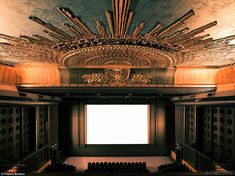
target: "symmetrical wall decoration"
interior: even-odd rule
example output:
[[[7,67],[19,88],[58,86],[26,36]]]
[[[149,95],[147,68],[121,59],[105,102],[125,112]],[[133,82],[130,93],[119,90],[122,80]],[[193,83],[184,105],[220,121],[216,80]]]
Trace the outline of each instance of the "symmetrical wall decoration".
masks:
[[[84,78],[84,82],[86,82],[90,84],[91,83],[106,83],[106,79],[104,74],[102,73],[94,73],[90,74],[86,74],[81,77]]]
[[[67,85],[76,86],[80,85],[84,87],[94,85],[95,87],[103,85],[104,86],[112,86],[110,85],[118,86],[122,86],[126,87],[128,84],[134,86],[138,85],[148,87],[154,87],[157,85],[162,86],[160,85],[168,86],[173,85],[174,79],[175,69],[163,69],[145,68],[147,69],[139,68],[131,68],[133,69],[125,68],[114,67],[112,68],[92,68],[88,69],[84,68],[60,68],[61,77],[61,81],[62,85],[66,86]]]
[[[216,21],[207,24],[196,29],[191,30],[185,25],[188,19],[194,15],[194,11],[190,10],[186,14],[167,26],[163,26],[158,23],[151,28],[147,33],[141,33],[146,23],[140,22],[131,32],[129,28],[135,13],[129,9],[132,0],[112,0],[112,11],[106,10],[105,13],[107,20],[109,26],[104,26],[102,22],[98,20],[96,22],[97,34],[89,29],[85,22],[75,15],[69,8],[59,7],[56,9],[71,22],[69,23],[63,23],[67,31],[60,29],[54,25],[44,21],[35,16],[28,17],[45,28],[44,32],[48,37],[36,34],[32,37],[23,35],[19,38],[0,34],[0,38],[6,42],[0,43],[0,62],[13,65],[19,63],[53,63],[67,67],[80,67],[84,68],[91,67],[103,67],[107,62],[120,61],[128,61],[130,67],[142,67],[167,68],[179,65],[206,65],[221,66],[235,63],[235,45],[228,43],[235,38],[235,35],[224,38],[215,40],[209,37],[210,35],[204,32],[208,29],[216,25]]]
[[[109,84],[109,83],[116,84],[138,84],[146,84],[150,82],[152,77],[149,75],[138,73],[134,73],[130,75],[128,72],[125,78],[126,71],[127,73],[128,71],[121,68],[116,68],[114,69],[110,69],[106,72],[105,73],[107,74],[99,73],[86,74],[81,77],[84,78],[84,82],[86,82],[90,84],[100,84],[104,83]]]

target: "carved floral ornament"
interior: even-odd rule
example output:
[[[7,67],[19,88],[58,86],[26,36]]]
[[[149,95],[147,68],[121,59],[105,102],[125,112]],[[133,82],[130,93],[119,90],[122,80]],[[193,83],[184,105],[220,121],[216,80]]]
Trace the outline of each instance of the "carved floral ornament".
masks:
[[[107,69],[105,73],[106,74],[101,73],[97,73],[87,74],[83,75],[82,77],[86,83],[93,84],[113,84],[117,85],[132,84],[146,84],[150,82],[152,77],[148,75],[139,73],[134,73],[130,75],[129,69],[118,68],[114,68],[112,69]]]
[[[235,35],[220,39],[214,40],[204,33],[208,29],[216,25],[216,21],[207,24],[196,29],[190,30],[185,25],[188,19],[195,15],[192,9],[171,24],[165,27],[160,24],[156,24],[146,33],[142,33],[145,23],[141,22],[135,27],[133,31],[128,30],[131,24],[134,12],[129,9],[131,0],[112,0],[112,11],[105,11],[108,24],[107,32],[102,22],[97,20],[96,25],[97,33],[92,32],[82,20],[78,17],[68,8],[58,7],[57,10],[74,24],[72,25],[64,22],[67,32],[53,25],[42,20],[35,16],[30,16],[29,18],[44,27],[44,31],[49,37],[34,34],[33,37],[23,35],[19,38],[0,34],[0,37],[8,42],[0,43],[0,63],[8,64],[27,63],[55,63],[62,67],[93,68],[102,68],[107,69],[114,66],[119,69],[124,70],[124,68],[163,68],[167,69],[179,65],[195,65],[193,64],[203,65],[207,64],[215,66],[232,65],[235,61],[235,45],[229,44],[231,40],[235,39]],[[109,63],[116,63],[110,66]]]

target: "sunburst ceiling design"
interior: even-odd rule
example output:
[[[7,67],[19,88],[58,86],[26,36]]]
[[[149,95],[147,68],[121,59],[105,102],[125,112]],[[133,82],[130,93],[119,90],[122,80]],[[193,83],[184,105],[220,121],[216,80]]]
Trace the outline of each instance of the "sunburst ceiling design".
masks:
[[[158,23],[153,25],[152,29],[147,32],[142,33],[145,23],[141,21],[131,32],[129,27],[132,22],[134,12],[130,10],[131,0],[112,0],[112,11],[106,11],[105,13],[108,24],[108,31],[101,21],[97,20],[96,25],[98,33],[96,34],[88,28],[85,22],[78,17],[68,8],[59,7],[56,9],[72,23],[65,22],[66,32],[52,24],[46,22],[35,16],[30,16],[29,18],[44,27],[44,31],[48,36],[36,34],[32,37],[23,35],[19,38],[6,35],[0,33],[0,38],[5,41],[0,44],[0,62],[7,64],[30,63],[34,62],[37,63],[54,63],[64,67],[82,67],[87,68],[108,67],[110,62],[120,67],[149,68],[169,68],[180,65],[215,66],[220,66],[235,63],[235,45],[229,43],[235,39],[234,35],[221,39],[213,40],[209,34],[205,34],[206,30],[216,25],[216,20],[198,28],[191,30],[185,25],[190,18],[194,15],[194,11],[190,10],[186,14],[167,26],[163,26]]]

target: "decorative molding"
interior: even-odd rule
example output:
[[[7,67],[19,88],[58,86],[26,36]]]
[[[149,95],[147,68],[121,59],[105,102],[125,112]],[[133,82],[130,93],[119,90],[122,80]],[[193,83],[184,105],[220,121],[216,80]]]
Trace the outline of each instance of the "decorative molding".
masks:
[[[146,84],[150,82],[152,77],[149,75],[138,73],[134,73],[130,75],[130,69],[114,68],[110,69],[106,69],[105,71],[105,74],[101,73],[97,73],[87,74],[83,75],[82,77],[86,83],[91,84],[105,84],[109,85],[111,84],[115,85],[134,84]]]
[[[85,80],[83,81],[86,82],[89,84],[104,83],[106,82],[106,79],[104,74],[102,73],[95,73],[91,74],[86,74],[81,77]]]
[[[216,88],[216,85],[212,84],[202,85],[182,85],[164,84],[60,84],[56,85],[44,84],[21,84],[16,87],[25,88],[113,88],[111,87],[116,88],[168,88],[166,87],[173,88],[181,88],[185,87],[192,88]]]
[[[113,63],[117,66],[125,68],[125,67],[132,68],[169,68],[173,67],[173,63],[169,53],[157,49],[144,46],[128,45],[104,45],[102,46],[94,46],[87,48],[83,48],[79,50],[70,51],[66,53],[62,56],[61,62],[60,64],[66,67],[94,68],[106,68],[111,67],[109,63]]]
[[[233,63],[227,64],[219,66],[219,69],[229,67],[230,68],[235,66],[235,62]]]
[[[130,75],[128,76],[129,73],[127,72],[126,73],[122,75],[122,82],[126,82],[128,81],[124,79],[130,80],[131,76],[136,73],[140,73],[143,75],[148,75],[151,79],[150,78],[151,81],[147,83],[150,84],[174,84],[174,79],[175,69],[166,69],[146,68],[131,68],[130,71]],[[106,68],[95,68],[91,69],[83,68],[60,68],[59,71],[60,71],[61,79],[61,84],[81,84],[88,83],[88,82],[84,80],[83,76],[86,75],[88,76],[85,76],[89,79],[93,78],[92,77],[87,75],[93,75],[91,74],[96,73],[100,75],[102,72],[102,77],[108,78],[105,76],[106,75],[105,70]],[[112,76],[108,79],[111,81],[107,81],[105,82],[110,83],[114,82]],[[108,69],[113,69],[118,68],[120,67],[115,67],[111,68],[107,68]],[[121,69],[126,69],[128,72],[128,68],[123,68]],[[103,82],[104,84],[104,81],[100,81]]]
[[[22,84],[17,87],[34,88],[36,87],[41,88],[60,88],[156,88],[175,87],[174,85],[167,85],[149,84],[128,84],[125,83],[121,84],[60,84],[56,86],[57,85],[53,85],[37,84]],[[203,85],[203,87],[207,87],[207,85]],[[209,87],[211,87],[211,86],[210,84]],[[214,86],[212,86],[212,87],[216,87]],[[198,86],[193,86],[196,87]]]
[[[150,82],[152,77],[151,76],[139,73],[135,73],[131,75],[130,83],[135,84],[146,84]]]
[[[112,67],[114,68],[106,68],[105,71],[105,75],[109,83],[117,84],[121,84],[127,82],[128,78],[129,80],[130,73],[130,69],[128,68]]]

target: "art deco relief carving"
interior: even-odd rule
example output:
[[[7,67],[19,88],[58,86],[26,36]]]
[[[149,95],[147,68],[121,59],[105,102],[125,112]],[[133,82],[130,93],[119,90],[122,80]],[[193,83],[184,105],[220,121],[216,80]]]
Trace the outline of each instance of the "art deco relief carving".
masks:
[[[104,74],[102,73],[95,73],[91,74],[86,74],[81,77],[85,80],[83,81],[90,84],[95,84],[99,83],[101,84],[106,82],[106,79]]]
[[[105,74],[107,79],[109,83],[112,83],[117,84],[122,83],[127,81],[130,75],[130,69],[128,68],[121,68],[115,67],[117,68],[106,68],[105,70]]]
[[[91,84],[89,85],[95,84],[104,85],[106,84],[111,86],[112,85],[119,85],[115,83],[113,75],[113,71],[109,69],[111,74],[112,75],[108,78],[107,79],[105,68],[92,69],[78,68],[60,68],[61,82],[61,84]],[[143,85],[142,84],[146,83],[146,85],[154,84],[159,85],[173,85],[174,83],[174,79],[175,69],[157,69],[153,68],[149,69],[149,68],[144,69],[140,68],[131,68],[130,70],[130,74],[127,72],[123,74],[122,75],[122,82],[119,81],[119,84],[127,85],[128,84],[132,85],[137,84],[137,83]],[[129,70],[127,69],[123,70],[122,71],[122,72],[127,71]],[[114,67],[111,69],[117,69],[118,67],[114,68]],[[135,81],[135,80],[139,80],[140,81]]]
[[[82,77],[86,83],[91,84],[108,84],[106,85],[113,84],[115,85],[120,84],[146,84],[150,82],[152,77],[152,76],[140,73],[136,73],[130,74],[130,69],[126,68],[127,69],[119,68],[107,68],[109,69],[105,69],[105,74],[101,73],[97,73],[87,74],[83,75]]]
[[[136,73],[131,75],[130,83],[137,84],[146,84],[150,82],[152,77],[148,75],[139,73]]]
[[[68,52],[63,55],[63,59],[61,64],[67,67],[73,67],[96,68],[106,68],[110,66],[106,63],[114,62],[129,63],[129,65],[118,64],[120,67],[139,68],[168,68],[173,66],[172,60],[169,53],[167,53],[158,49],[142,46],[118,45],[106,45],[102,46],[95,46],[87,48],[83,48],[77,51],[78,50]]]

